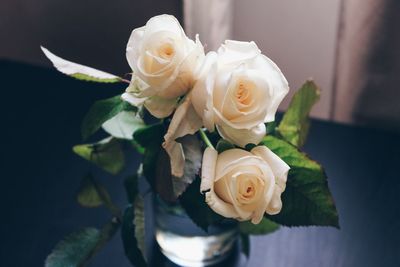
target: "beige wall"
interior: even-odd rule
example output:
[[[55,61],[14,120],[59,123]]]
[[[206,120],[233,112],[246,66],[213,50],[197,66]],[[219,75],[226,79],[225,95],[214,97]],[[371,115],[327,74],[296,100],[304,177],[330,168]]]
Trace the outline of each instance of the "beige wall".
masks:
[[[292,94],[308,77],[313,77],[322,90],[321,102],[313,110],[313,116],[328,119],[331,113],[332,87],[337,29],[340,5],[340,0],[234,0],[233,38],[241,40],[254,40],[265,54],[275,61],[285,74],[290,84]],[[282,109],[287,105],[287,101],[291,97],[287,97]]]

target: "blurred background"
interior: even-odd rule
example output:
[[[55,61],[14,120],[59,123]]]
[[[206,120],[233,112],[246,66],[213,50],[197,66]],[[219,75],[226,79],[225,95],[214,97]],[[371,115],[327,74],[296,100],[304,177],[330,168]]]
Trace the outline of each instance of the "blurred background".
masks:
[[[308,0],[150,0],[143,1],[131,0],[106,1],[102,0],[35,0],[2,0],[0,4],[0,59],[4,59],[44,66],[50,65],[39,49],[39,45],[43,45],[62,57],[117,74],[123,74],[130,71],[125,59],[125,48],[131,29],[141,26],[152,16],[162,13],[173,14],[184,23],[186,31],[192,38],[197,32],[208,49],[216,49],[223,40],[229,38],[247,41],[254,40],[265,54],[274,60],[286,75],[293,92],[309,77],[313,77],[322,89],[321,101],[313,111],[313,116],[322,119],[355,124],[361,124],[393,130],[400,130],[400,90],[398,85],[400,81],[400,33],[397,28],[399,21],[400,2],[395,0],[332,0],[328,1]],[[284,102],[281,109],[288,105]]]

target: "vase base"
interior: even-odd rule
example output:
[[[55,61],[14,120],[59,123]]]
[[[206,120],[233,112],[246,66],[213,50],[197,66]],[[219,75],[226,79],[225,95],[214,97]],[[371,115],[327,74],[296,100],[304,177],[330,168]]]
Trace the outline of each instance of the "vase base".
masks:
[[[232,252],[237,238],[237,230],[235,229],[230,230],[217,235],[207,236],[186,236],[178,235],[168,231],[157,229],[156,232],[156,240],[160,247],[162,253],[172,262],[181,266],[196,267],[215,265],[225,260]]]

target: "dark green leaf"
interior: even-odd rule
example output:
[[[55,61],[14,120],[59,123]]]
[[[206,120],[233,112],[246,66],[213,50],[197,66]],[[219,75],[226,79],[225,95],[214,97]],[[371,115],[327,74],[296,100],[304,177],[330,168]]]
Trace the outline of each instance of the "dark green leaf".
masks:
[[[103,123],[104,123],[112,118],[122,111],[136,111],[137,109],[126,102],[122,100],[120,95],[118,95],[113,97],[95,102],[89,110],[83,119],[81,131],[83,139],[86,140],[90,136],[100,129]]]
[[[82,179],[80,188],[77,196],[77,200],[82,206],[87,207],[97,207],[101,206],[105,202],[111,202],[111,199],[106,189],[101,185],[95,182],[93,177],[91,176],[93,175],[88,174]]]
[[[309,114],[313,106],[319,99],[320,95],[320,91],[316,85],[313,81],[309,80],[299,89],[293,97],[289,106],[289,107],[285,113],[281,122],[278,127],[279,132],[285,140],[298,147],[301,147],[304,143],[306,139],[308,132],[310,123],[309,118]]]
[[[267,135],[271,134],[274,135],[276,130],[276,125],[277,127],[276,121],[271,121],[273,122],[266,123],[266,133]]]
[[[73,147],[73,151],[80,156],[85,159],[92,162],[103,169],[113,174],[117,173],[123,168],[124,164],[124,155],[121,147],[118,140],[111,138],[107,138],[97,143],[77,145]]]
[[[282,225],[291,226],[314,225],[339,227],[337,211],[333,199],[329,190],[326,175],[322,167],[316,162],[308,158],[308,156],[300,151],[292,145],[284,141],[272,136],[267,136],[263,139],[262,143],[268,147],[276,154],[280,157],[291,167],[288,178],[286,189],[282,195],[283,208],[279,214],[272,216],[268,216],[268,218]]]
[[[81,267],[86,266],[90,260],[112,237],[119,228],[119,222],[113,220],[106,224],[100,231],[95,228],[85,228],[79,231],[73,233],[67,236],[57,244],[50,255],[46,258],[45,267]]]
[[[166,131],[165,126],[161,123],[157,123],[137,129],[134,133],[133,136],[137,143],[146,148],[154,143],[162,145],[161,144]]]
[[[134,202],[134,218],[135,232],[135,236],[137,240],[138,247],[145,259],[146,259],[145,246],[145,227],[144,200],[142,196],[138,194]]]
[[[245,234],[240,234],[241,240],[241,249],[243,253],[244,253],[247,258],[249,257],[250,253],[250,240],[249,235]]]
[[[52,252],[47,258],[45,262],[45,267],[59,267],[82,266],[83,263],[87,261],[88,257],[92,254],[92,252],[96,246],[100,239],[100,233],[97,229],[93,228],[87,228],[76,232],[69,235],[63,240],[58,243]]]
[[[133,203],[138,193],[138,175],[134,174],[126,178],[124,182],[125,190],[126,191],[129,203]]]
[[[141,251],[138,246],[138,242],[135,235],[136,231],[134,222],[135,218],[135,212],[133,207],[129,206],[124,213],[121,231],[121,235],[123,242],[125,253],[130,262],[136,267],[140,267],[147,266],[145,259]]]
[[[235,148],[235,146],[228,141],[224,139],[220,139],[217,144],[216,149],[219,152],[217,153],[221,153],[227,150]]]
[[[217,214],[209,207],[205,201],[205,196],[200,193],[200,177],[196,177],[193,183],[188,186],[185,192],[181,195],[179,199],[182,206],[185,210],[188,215],[193,221],[193,222],[207,232],[209,225],[220,221],[224,218]]]
[[[239,227],[240,231],[242,234],[251,235],[263,235],[268,234],[275,231],[279,229],[280,226],[276,223],[264,217],[260,223],[256,225],[252,223],[249,221],[240,222]]]
[[[133,134],[136,130],[145,126],[143,120],[137,116],[136,117],[136,112],[128,111],[121,111],[116,115],[102,124],[102,128],[108,133],[112,136],[116,138],[131,140],[133,139]]]

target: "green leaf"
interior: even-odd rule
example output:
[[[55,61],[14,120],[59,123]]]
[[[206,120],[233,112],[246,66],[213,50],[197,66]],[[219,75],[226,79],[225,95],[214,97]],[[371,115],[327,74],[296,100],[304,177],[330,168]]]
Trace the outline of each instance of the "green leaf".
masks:
[[[53,64],[56,69],[61,72],[74,78],[81,80],[97,82],[106,83],[112,83],[121,82],[124,80],[119,77],[112,74],[108,73],[89,67],[76,63],[63,59],[55,55],[45,48],[41,47],[42,51],[46,56]]]
[[[112,174],[116,174],[123,168],[124,164],[124,155],[121,147],[117,139],[111,138],[107,138],[97,143],[77,145],[73,147],[73,151],[80,156],[85,159],[92,162],[98,166]]]
[[[266,126],[266,133],[267,135],[271,134],[274,135],[276,130],[277,125],[276,121],[273,121],[265,124]]]
[[[135,111],[138,109],[132,106],[128,103],[122,100],[120,95],[118,95],[107,99],[96,101],[89,110],[85,116],[82,123],[81,133],[84,140],[85,140],[90,136],[100,129],[103,124],[104,123],[112,118],[122,111]]]
[[[101,185],[96,182],[91,174],[88,174],[82,179],[80,187],[77,197],[78,203],[85,207],[94,208],[92,207],[97,207],[101,206],[105,202],[111,202],[110,196],[106,189]]]
[[[216,147],[216,151],[217,149],[218,153],[221,153],[227,150],[235,148],[235,146],[228,141],[224,139],[220,139],[217,144]]]
[[[129,203],[133,203],[139,191],[138,190],[138,175],[134,174],[126,178],[124,182],[125,191],[126,191]]]
[[[263,139],[262,143],[268,147],[291,167],[288,177],[286,188],[282,195],[283,206],[280,213],[272,216],[268,216],[269,219],[280,224],[288,226],[304,226],[308,225],[331,226],[339,228],[338,215],[333,199],[329,190],[326,175],[322,167],[316,162],[312,160],[305,154],[301,152],[295,147],[285,141],[272,136],[267,136]]]
[[[46,258],[45,267],[81,267],[86,266],[92,257],[111,239],[118,229],[120,224],[114,220],[106,224],[100,231],[95,228],[85,228],[79,231],[73,233],[67,236],[57,244],[50,255]]]
[[[138,194],[134,202],[134,218],[135,232],[135,236],[137,240],[138,247],[145,259],[146,259],[146,255],[145,250],[146,252],[145,243],[145,227],[144,200],[142,196]]]
[[[241,242],[241,249],[243,253],[244,253],[247,258],[249,257],[250,253],[250,240],[249,235],[245,234],[240,234]]]
[[[153,145],[154,143],[159,144],[163,143],[163,138],[166,132],[165,126],[161,123],[157,123],[155,124],[149,125],[142,128],[137,129],[134,133],[133,136],[134,140],[140,145],[146,148]]]
[[[217,214],[209,207],[205,201],[205,196],[200,193],[200,177],[197,176],[193,183],[188,186],[185,192],[181,195],[179,199],[181,204],[185,211],[195,224],[197,225],[205,231],[207,231],[209,225],[219,222],[224,218]]]
[[[112,136],[116,138],[131,140],[133,139],[133,134],[136,130],[145,126],[143,120],[137,116],[136,117],[136,112],[128,111],[122,111],[110,119],[103,123],[102,128],[108,133]]]
[[[271,233],[279,229],[280,226],[276,223],[264,217],[259,224],[255,225],[249,221],[240,222],[239,227],[241,233],[247,235],[263,235]]]
[[[289,106],[283,117],[283,118],[278,127],[278,130],[281,136],[286,140],[297,147],[302,147],[305,142],[308,132],[310,124],[309,118],[309,114],[313,106],[319,99],[320,95],[320,91],[317,86],[313,81],[309,80],[299,89],[293,97]]]
[[[63,240],[58,243],[52,252],[47,258],[45,262],[45,267],[60,267],[81,266],[85,263],[95,248],[100,239],[100,233],[98,229],[92,228],[86,228],[69,235]]]
[[[134,223],[139,219],[135,219],[135,215],[134,207],[130,206],[124,212],[122,225],[121,232],[121,236],[123,241],[124,249],[126,255],[129,260],[134,266],[139,267],[147,266],[145,259],[139,247],[138,246],[138,242],[136,238],[136,231],[137,233],[136,227]]]

